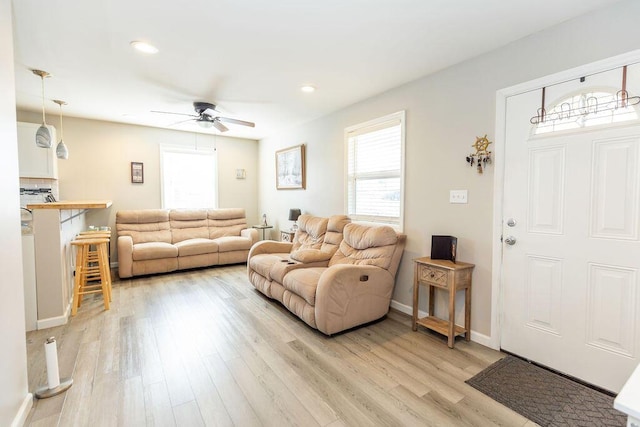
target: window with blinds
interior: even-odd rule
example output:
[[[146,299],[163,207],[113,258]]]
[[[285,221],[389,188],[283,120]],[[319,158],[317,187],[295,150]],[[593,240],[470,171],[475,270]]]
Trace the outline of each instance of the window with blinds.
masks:
[[[403,111],[371,121],[346,128],[347,162],[347,178],[346,199],[347,213],[353,221],[380,223],[390,225],[402,232],[403,227],[404,173],[404,123],[405,115]]]
[[[189,208],[217,208],[217,164],[215,151],[190,149],[181,147],[167,146],[160,146],[161,165],[162,205],[164,209]]]

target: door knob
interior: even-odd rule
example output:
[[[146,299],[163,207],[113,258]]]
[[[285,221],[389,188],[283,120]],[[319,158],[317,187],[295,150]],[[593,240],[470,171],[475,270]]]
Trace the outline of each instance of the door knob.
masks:
[[[508,245],[514,245],[516,242],[517,241],[515,237],[510,235],[504,239],[504,242]]]
[[[508,218],[506,224],[510,227],[515,227],[517,223],[515,219],[511,218]]]

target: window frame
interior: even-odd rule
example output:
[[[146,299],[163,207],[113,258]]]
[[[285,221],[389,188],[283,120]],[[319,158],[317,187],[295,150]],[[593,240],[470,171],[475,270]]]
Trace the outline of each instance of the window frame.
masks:
[[[214,194],[214,206],[201,206],[201,208],[211,208],[216,209],[219,205],[219,174],[217,150],[216,149],[208,150],[193,148],[185,146],[168,144],[159,144],[160,170],[160,193],[161,205],[163,209],[192,209],[192,207],[166,207],[165,202],[165,187],[164,158],[164,153],[168,152],[207,156],[212,157],[214,165],[214,184],[213,188]]]
[[[406,165],[405,155],[406,127],[406,116],[405,109],[397,112],[390,114],[345,128],[344,135],[344,212],[351,218],[353,222],[377,225],[386,225],[390,226],[399,232],[403,232],[404,228],[405,183]],[[385,128],[394,126],[396,124],[384,125],[390,122],[399,122],[400,130],[400,168],[399,172],[400,184],[400,193],[398,223],[392,222],[377,219],[389,218],[380,216],[374,217],[367,215],[360,215],[349,213],[349,189],[352,178],[349,174],[349,139],[352,136],[374,132]],[[382,171],[377,174],[373,173],[367,173],[368,176],[378,176],[382,178],[393,176],[396,177],[395,173],[391,174],[387,171]]]

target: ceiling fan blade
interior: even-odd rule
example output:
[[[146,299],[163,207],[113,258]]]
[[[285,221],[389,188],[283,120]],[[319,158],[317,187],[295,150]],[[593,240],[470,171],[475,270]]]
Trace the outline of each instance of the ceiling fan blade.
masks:
[[[169,126],[171,127],[176,125],[179,124],[195,120],[193,119],[185,119],[187,120],[183,120],[170,124]]]
[[[198,117],[197,115],[181,113],[170,112],[164,111],[157,111],[153,110],[150,112],[154,113],[167,114],[175,115],[179,115],[191,117]]]
[[[235,124],[252,127],[255,127],[255,123],[236,119],[221,117],[217,117],[217,120],[223,121],[228,123]]]
[[[221,123],[220,122],[219,120],[215,120],[212,122],[214,127],[221,132],[225,132],[229,130],[228,128]]]

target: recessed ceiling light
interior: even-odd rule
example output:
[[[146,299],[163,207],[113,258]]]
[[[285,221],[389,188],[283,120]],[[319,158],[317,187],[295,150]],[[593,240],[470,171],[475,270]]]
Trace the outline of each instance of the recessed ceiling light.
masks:
[[[309,93],[311,93],[315,91],[316,90],[315,86],[311,85],[305,85],[300,88],[302,92]]]
[[[149,54],[154,54],[158,52],[158,49],[154,46],[148,43],[141,41],[132,41],[130,44],[133,48],[141,52]]]

